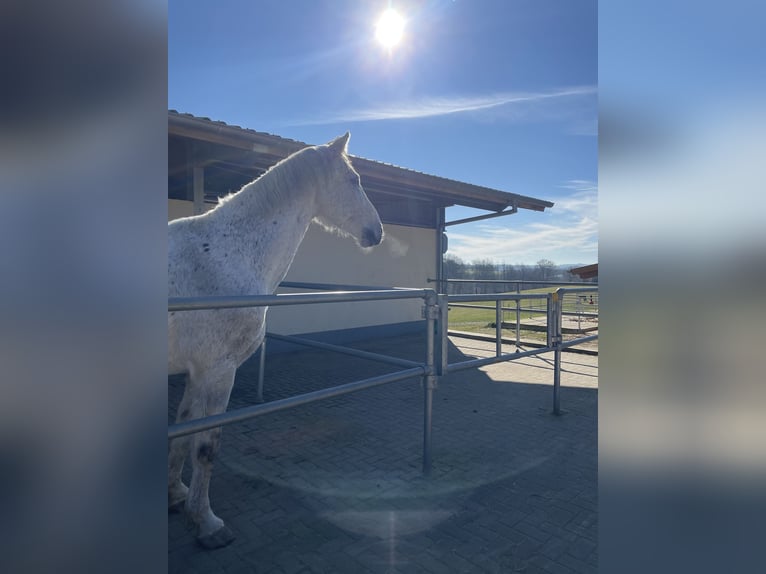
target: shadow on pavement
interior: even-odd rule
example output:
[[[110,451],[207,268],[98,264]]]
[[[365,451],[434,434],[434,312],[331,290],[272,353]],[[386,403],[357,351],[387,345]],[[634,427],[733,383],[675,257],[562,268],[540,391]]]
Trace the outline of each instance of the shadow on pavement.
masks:
[[[566,416],[551,416],[549,384],[517,384],[510,378],[475,369],[443,377],[434,397],[432,476],[426,478],[421,474],[423,398],[419,377],[275,413],[226,427],[210,490],[211,505],[239,537],[230,547],[210,552],[196,548],[193,533],[180,515],[169,516],[169,571],[316,572],[475,572],[544,571],[557,564],[578,572],[596,571],[597,390],[584,388],[566,388]],[[393,371],[395,367],[322,351],[305,350],[267,357],[265,399],[269,401]],[[421,335],[355,343],[354,347],[420,361],[425,351]],[[238,372],[229,408],[234,409],[256,402],[257,358],[246,362]],[[182,380],[172,377],[169,387],[170,419],[182,393]],[[450,344],[450,363],[473,358]]]

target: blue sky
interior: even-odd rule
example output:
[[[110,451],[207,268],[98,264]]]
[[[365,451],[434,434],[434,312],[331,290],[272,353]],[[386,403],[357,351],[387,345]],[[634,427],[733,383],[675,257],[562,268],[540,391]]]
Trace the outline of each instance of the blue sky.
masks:
[[[264,1],[225,0],[213,2],[169,1],[168,106],[173,109],[316,144],[351,130],[350,153],[444,177],[553,201],[557,205],[543,213],[524,212],[512,216],[448,228],[451,253],[467,261],[488,257],[498,262],[532,264],[544,257],[560,264],[597,261],[597,5],[596,1],[553,0],[456,0],[382,1],[310,0]],[[390,4],[407,20],[402,42],[390,50],[375,40],[375,21]],[[481,213],[463,208],[449,208],[448,221]]]

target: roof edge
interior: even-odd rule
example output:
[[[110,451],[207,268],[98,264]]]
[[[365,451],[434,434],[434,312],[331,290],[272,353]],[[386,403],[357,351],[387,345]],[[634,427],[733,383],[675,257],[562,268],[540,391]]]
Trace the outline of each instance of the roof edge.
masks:
[[[467,205],[475,208],[477,202],[492,207],[478,207],[490,211],[501,211],[511,206],[541,212],[553,206],[553,202],[455,180],[349,154],[355,168],[363,176],[380,179],[390,183],[440,194],[455,204],[466,205],[460,202],[461,196],[471,201]],[[312,144],[246,128],[231,125],[227,123],[172,110],[168,110],[168,130],[170,134],[236,147],[282,159]]]

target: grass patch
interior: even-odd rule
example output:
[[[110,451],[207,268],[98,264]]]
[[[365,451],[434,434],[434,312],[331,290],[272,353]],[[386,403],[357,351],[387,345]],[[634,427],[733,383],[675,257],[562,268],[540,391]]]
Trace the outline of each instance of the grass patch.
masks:
[[[467,305],[473,305],[473,307],[459,307],[454,304],[450,304],[448,323],[450,329],[469,332],[474,332],[494,335],[495,311],[493,302],[468,302]],[[583,294],[587,299],[578,301],[576,295],[567,295],[564,300],[564,311],[598,312],[598,295],[594,293],[594,305],[589,304],[591,293]],[[542,311],[546,311],[546,299],[522,299],[520,317],[522,323],[533,319],[545,321],[545,313],[531,312],[524,309],[538,309]],[[503,311],[502,323],[515,324],[516,318],[515,301],[503,302],[503,306],[511,311]],[[554,292],[558,287],[553,286],[521,291],[522,294],[537,294]],[[523,338],[545,339],[545,334],[524,330],[522,325]],[[511,333],[515,333],[515,328],[503,330],[507,337]],[[490,307],[488,310],[479,307]]]

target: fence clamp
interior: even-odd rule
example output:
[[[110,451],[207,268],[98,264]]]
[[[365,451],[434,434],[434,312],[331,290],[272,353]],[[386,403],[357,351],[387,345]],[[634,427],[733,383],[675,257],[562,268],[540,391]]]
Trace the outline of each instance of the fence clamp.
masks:
[[[421,309],[421,315],[423,319],[429,319],[438,320],[439,316],[439,305],[424,305]]]

